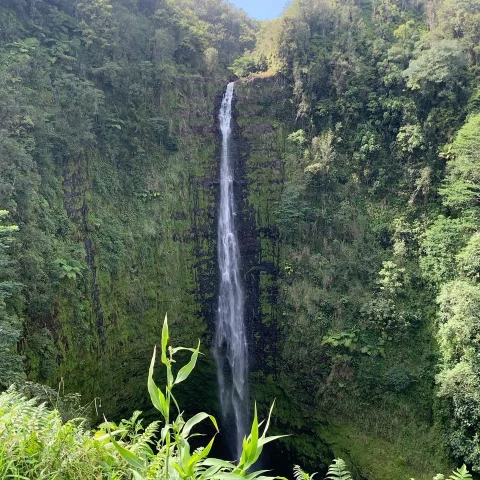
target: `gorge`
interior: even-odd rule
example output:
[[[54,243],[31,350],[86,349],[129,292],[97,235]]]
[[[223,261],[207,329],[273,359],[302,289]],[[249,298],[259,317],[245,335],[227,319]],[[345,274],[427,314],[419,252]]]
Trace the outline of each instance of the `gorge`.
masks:
[[[145,385],[153,346],[161,341],[163,315],[168,311],[171,345],[191,347],[201,340],[201,355],[191,376],[175,390],[187,420],[202,410],[215,415],[221,424],[219,439],[235,438],[227,458],[238,456],[256,404],[263,419],[275,398],[270,430],[273,435],[287,434],[268,452],[279,473],[291,475],[293,464],[322,475],[335,457],[343,458],[355,479],[380,480],[398,478],[425,480],[465,463],[471,471],[480,473],[478,371],[479,251],[478,182],[480,102],[478,77],[480,0],[293,0],[279,19],[259,23],[224,1],[210,0],[0,0],[0,389],[15,382],[46,401],[57,397],[67,406],[82,394],[82,405],[101,398],[101,410],[92,425],[106,417],[117,422],[139,409],[154,417]],[[162,364],[158,360],[154,381],[164,386]],[[187,354],[180,350],[174,374]]]

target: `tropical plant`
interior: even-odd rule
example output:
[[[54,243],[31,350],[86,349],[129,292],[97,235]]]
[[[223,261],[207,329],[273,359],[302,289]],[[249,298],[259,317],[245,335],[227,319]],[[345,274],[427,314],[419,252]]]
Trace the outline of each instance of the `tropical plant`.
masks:
[[[17,344],[21,336],[22,324],[15,311],[9,304],[9,300],[19,290],[20,285],[12,281],[11,261],[8,250],[13,240],[13,233],[19,230],[17,225],[4,225],[3,221],[7,217],[8,212],[4,210],[0,210],[0,388],[6,388],[12,383],[24,379],[22,358],[18,353],[17,348]]]
[[[156,352],[155,348],[148,375],[148,389],[153,405],[162,414],[163,422],[155,421],[143,428],[139,411],[135,412],[129,420],[123,420],[118,426],[111,422],[104,422],[94,433],[86,432],[84,419],[74,419],[64,423],[58,410],[49,410],[45,403],[38,405],[38,399],[28,399],[12,387],[0,396],[0,478],[35,479],[60,478],[68,480],[94,478],[126,478],[126,474],[135,480],[172,479],[220,479],[224,480],[242,478],[268,480],[276,477],[264,477],[265,470],[253,472],[249,471],[259,458],[264,446],[280,436],[267,436],[272,408],[261,433],[256,406],[250,434],[243,441],[243,450],[237,463],[208,457],[215,440],[214,436],[206,446],[193,450],[190,443],[193,428],[201,422],[209,419],[218,433],[218,426],[214,416],[201,412],[186,421],[172,392],[175,386],[187,379],[196,364],[200,346],[194,349],[168,347],[169,340],[168,323],[165,317],[161,342],[161,362],[166,366],[167,384],[164,390],[160,389],[153,380]],[[180,351],[191,351],[191,359],[174,374],[172,368],[175,354]],[[172,420],[172,410],[176,410],[176,417]]]
[[[194,349],[168,346],[169,336],[167,317],[165,317],[162,333],[161,346],[161,362],[165,365],[167,376],[167,384],[164,390],[160,389],[153,380],[156,352],[155,348],[149,370],[148,379],[148,389],[153,406],[161,413],[164,423],[157,441],[154,436],[160,423],[155,422],[149,426],[149,433],[141,437],[141,443],[137,440],[129,449],[123,446],[115,438],[115,434],[124,433],[122,428],[111,434],[110,438],[114,448],[129,465],[135,480],[160,478],[183,479],[191,479],[196,478],[204,480],[210,479],[247,477],[250,479],[266,480],[270,477],[263,476],[264,471],[250,472],[251,467],[256,464],[264,445],[282,436],[267,436],[272,408],[261,435],[256,406],[250,434],[243,441],[243,449],[237,464],[227,461],[208,457],[213,445],[215,437],[204,447],[192,451],[189,441],[192,436],[192,428],[208,418],[218,432],[218,426],[214,417],[202,411],[186,421],[172,392],[174,386],[186,380],[194,368],[199,354],[200,344]],[[172,369],[175,354],[181,351],[191,351],[191,360],[174,375]],[[172,409],[176,409],[176,418],[172,420]],[[155,444],[157,453],[152,452],[151,444]]]
[[[193,428],[208,418],[218,432],[218,426],[214,417],[202,412],[185,421],[179,406],[172,392],[174,386],[186,380],[194,368],[200,353],[199,348],[191,349],[169,346],[168,322],[165,317],[161,342],[161,362],[166,366],[167,382],[165,389],[160,389],[153,380],[156,352],[155,347],[148,375],[148,388],[152,402],[163,418],[163,422],[155,421],[143,429],[140,411],[136,411],[129,420],[123,420],[118,426],[111,422],[105,422],[94,432],[87,432],[83,419],[75,419],[63,422],[59,410],[49,410],[45,403],[39,404],[37,399],[28,399],[14,387],[0,395],[0,478],[11,478],[21,480],[33,478],[41,480],[56,478],[71,480],[98,478],[145,480],[163,479],[176,480],[232,480],[243,478],[250,480],[272,480],[284,477],[268,477],[265,470],[250,471],[261,455],[264,445],[280,436],[267,436],[272,408],[261,433],[256,406],[250,434],[244,438],[242,452],[237,463],[209,457],[215,437],[204,447],[200,447],[192,451],[190,440],[194,435]],[[337,457],[329,467],[325,480],[353,480],[345,462]],[[175,354],[180,351],[191,351],[191,359],[174,374],[172,368]],[[472,478],[465,465],[451,474],[448,480],[467,480]],[[316,474],[309,474],[296,464],[293,470],[295,480],[312,480]],[[176,418],[172,420],[171,410],[177,410]],[[442,480],[443,476],[438,474],[434,480]]]
[[[447,164],[447,174],[444,184],[439,192],[443,197],[444,204],[456,208],[461,208],[478,205],[479,197],[480,170],[478,166],[479,162],[479,158],[480,138],[478,134],[480,126],[480,113],[470,117],[457,134],[455,140],[451,146],[451,154]]]
[[[83,420],[73,420],[63,423],[58,410],[49,410],[44,403],[39,405],[36,399],[28,399],[13,387],[0,395],[0,474],[0,478],[44,480],[54,478],[61,478],[66,480],[96,478],[112,475],[108,478],[114,478],[115,467],[121,467],[120,462],[111,456],[106,439],[96,438],[84,430]]]
[[[464,464],[450,475],[447,480],[467,480],[472,479],[472,475],[469,473],[467,468],[465,464]],[[442,474],[438,474],[433,477],[433,480],[445,480],[445,476]],[[415,480],[413,478],[409,480]]]
[[[472,475],[468,472],[466,465],[464,464],[463,466],[459,468],[451,474],[448,480],[465,480],[472,479]]]
[[[295,480],[311,480],[316,474],[317,473],[311,474],[309,474],[303,471],[303,469],[298,465],[294,465],[293,471],[294,477]]]
[[[352,480],[351,473],[347,470],[346,463],[341,459],[334,459],[333,463],[330,466],[328,470],[326,480]]]

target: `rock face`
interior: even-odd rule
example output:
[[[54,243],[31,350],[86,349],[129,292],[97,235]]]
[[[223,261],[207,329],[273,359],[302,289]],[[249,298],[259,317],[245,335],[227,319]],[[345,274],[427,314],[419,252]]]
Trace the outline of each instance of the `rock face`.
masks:
[[[160,93],[155,121],[168,118],[166,141],[152,149],[139,132],[115,132],[119,136],[100,138],[79,154],[37,159],[38,194],[43,196],[44,209],[31,235],[44,249],[38,258],[25,256],[25,270],[34,271],[33,262],[56,265],[44,282],[44,291],[38,291],[39,280],[25,276],[28,310],[23,347],[30,379],[56,386],[63,378],[68,391],[81,392],[85,401],[101,398],[100,412],[114,420],[151,407],[146,390],[146,374],[154,343],[158,343],[164,314],[168,312],[171,336],[176,346],[192,346],[201,338],[203,355],[189,380],[180,386],[177,398],[187,414],[204,410],[219,416],[215,366],[211,353],[218,301],[217,235],[221,138],[217,117],[226,82],[185,77]],[[307,356],[309,377],[284,355],[290,327],[297,322],[297,311],[288,311],[284,294],[290,282],[286,243],[282,243],[278,229],[279,207],[292,171],[292,142],[286,138],[297,129],[291,91],[281,76],[238,81],[235,88],[232,150],[236,180],[234,188],[242,263],[241,270],[246,296],[246,318],[249,352],[251,406],[256,400],[262,419],[275,398],[276,402],[272,434],[293,434],[267,451],[264,468],[275,467],[275,473],[290,477],[292,464],[299,463],[308,471],[321,471],[335,454],[357,464],[359,473],[371,462],[361,456],[363,442],[356,425],[328,423],[329,411],[311,412],[317,388],[328,375],[321,357]],[[302,325],[296,325],[298,335],[289,348],[309,350]],[[307,339],[320,344],[323,335],[312,329]],[[116,142],[126,148],[114,156],[109,149]],[[323,242],[323,233],[319,233],[315,241]]]
[[[30,379],[55,385],[63,377],[68,390],[81,392],[86,400],[101,397],[104,412],[115,417],[130,414],[132,410],[148,406],[145,377],[153,345],[159,341],[163,316],[168,312],[173,337],[177,345],[192,345],[201,337],[204,351],[208,351],[210,328],[214,317],[216,278],[215,202],[217,193],[217,132],[214,125],[215,96],[223,87],[222,82],[204,82],[195,78],[179,81],[164,95],[157,115],[170,119],[169,136],[177,141],[176,147],[155,152],[144,151],[140,146],[120,157],[108,156],[108,145],[97,144],[79,157],[64,158],[62,169],[52,166],[37,166],[40,175],[45,175],[48,168],[56,172],[49,178],[54,195],[46,209],[64,209],[66,233],[55,240],[63,254],[60,265],[79,264],[75,279],[65,278],[46,284],[53,299],[48,311],[40,312],[34,308],[35,292],[30,293],[31,308],[29,314],[24,350]],[[212,363],[209,359],[204,361],[198,377],[205,386],[205,397],[197,402],[215,404],[214,388],[207,385],[215,381]],[[190,401],[190,406],[196,409],[195,401]]]
[[[282,157],[285,133],[281,127],[276,128],[276,123],[283,114],[288,119],[289,113],[283,106],[287,99],[288,91],[282,87],[280,78],[244,83],[238,83],[235,107],[235,137],[238,158],[237,162],[241,180],[238,186],[239,203],[242,212],[240,229],[242,254],[244,261],[244,274],[248,297],[246,317],[249,331],[252,359],[252,371],[267,374],[274,374],[277,355],[276,342],[279,310],[278,301],[278,289],[279,265],[281,253],[275,215],[276,204],[280,199],[283,178]]]
[[[31,379],[55,385],[63,377],[68,390],[81,392],[85,400],[101,398],[102,410],[112,419],[129,415],[135,409],[149,409],[149,403],[145,386],[145,376],[154,343],[158,343],[163,316],[167,313],[175,345],[193,345],[200,337],[205,355],[189,381],[180,391],[180,403],[189,411],[208,411],[219,414],[213,357],[210,353],[215,325],[218,296],[217,231],[219,195],[220,138],[218,112],[225,86],[224,82],[200,82],[196,79],[185,79],[163,95],[158,117],[170,117],[169,138],[175,139],[177,147],[156,152],[143,151],[140,146],[120,157],[109,157],[107,146],[99,143],[79,157],[66,158],[51,180],[56,186],[55,202],[65,213],[69,234],[62,242],[80,259],[81,268],[75,280],[63,280],[52,286],[54,302],[50,312],[40,316],[32,312],[25,350]],[[276,209],[281,195],[284,176],[283,160],[286,137],[291,130],[293,115],[288,90],[280,76],[236,83],[233,111],[233,154],[236,181],[234,187],[242,262],[241,269],[246,297],[246,316],[251,384],[250,396],[265,412],[274,397],[282,398],[277,386],[279,355],[277,351],[282,313],[279,301],[279,284],[282,253],[276,219]],[[288,426],[279,425],[283,434]]]
[[[51,310],[40,315],[31,311],[25,349],[30,379],[55,385],[61,378],[65,379],[68,390],[81,392],[86,400],[101,397],[104,412],[112,417],[127,415],[134,409],[148,406],[144,378],[153,346],[159,339],[163,316],[167,313],[176,345],[191,345],[201,338],[204,352],[208,354],[215,325],[218,293],[218,272],[216,246],[216,228],[218,219],[220,138],[217,116],[224,89],[223,82],[202,82],[195,78],[178,82],[175,87],[164,93],[158,115],[170,118],[169,138],[176,139],[176,148],[151,153],[138,148],[122,157],[109,157],[106,145],[98,144],[79,157],[67,157],[49,181],[55,184],[55,205],[65,211],[69,234],[61,241],[81,265],[77,278],[51,285],[53,300]],[[252,378],[275,378],[279,311],[277,283],[281,253],[274,209],[281,193],[283,176],[282,159],[285,131],[281,123],[291,117],[286,91],[280,77],[246,83],[237,82],[234,105],[233,150],[236,182],[235,189],[244,283],[246,291],[246,319]],[[184,390],[188,409],[217,410],[216,382],[211,354],[205,356],[188,386],[200,392],[194,399]],[[251,398],[260,398],[253,381]]]

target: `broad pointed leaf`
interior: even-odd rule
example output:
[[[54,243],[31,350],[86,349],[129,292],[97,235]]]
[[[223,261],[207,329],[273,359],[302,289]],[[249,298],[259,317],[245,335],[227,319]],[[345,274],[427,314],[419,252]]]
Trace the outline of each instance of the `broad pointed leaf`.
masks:
[[[207,413],[202,412],[195,415],[186,422],[182,430],[182,433],[185,438],[189,436],[190,433],[192,428],[197,424],[208,418],[211,420],[217,431],[218,432],[219,431],[218,426],[218,425],[215,418]]]
[[[161,390],[157,387],[153,379],[153,375],[154,367],[156,356],[156,346],[154,350],[149,370],[148,379],[147,385],[151,400],[155,408],[160,411],[165,418],[167,417],[167,413],[168,407],[167,402],[165,396]]]
[[[167,320],[167,316],[166,314],[164,321],[164,322],[162,330],[161,347],[161,361],[168,367],[170,363],[167,357],[167,348],[169,337],[168,324]]]
[[[125,448],[119,445],[117,441],[112,437],[111,438],[112,442],[115,448],[119,453],[125,461],[126,461],[132,466],[136,468],[143,469],[145,468],[145,461],[136,455]]]
[[[199,344],[196,350],[192,353],[190,361],[180,369],[175,380],[174,384],[178,384],[186,380],[194,368],[195,367],[199,352],[200,346],[200,342],[199,340]]]

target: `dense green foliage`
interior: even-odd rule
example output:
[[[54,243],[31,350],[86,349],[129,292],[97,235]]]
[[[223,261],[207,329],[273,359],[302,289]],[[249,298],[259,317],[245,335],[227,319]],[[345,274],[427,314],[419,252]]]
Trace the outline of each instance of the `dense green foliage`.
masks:
[[[447,437],[448,452],[478,470],[478,431],[477,380],[476,290],[478,227],[477,200],[478,126],[478,15],[480,4],[477,0],[461,2],[300,0],[292,2],[282,17],[262,25],[253,54],[257,70],[284,77],[295,110],[293,117],[272,109],[269,121],[285,127],[284,145],[277,149],[284,165],[283,188],[275,213],[281,236],[282,346],[278,384],[297,407],[303,409],[307,424],[290,423],[289,428],[309,429],[313,404],[319,432],[341,457],[349,451],[361,473],[370,478],[394,478],[404,471],[396,461],[374,465],[373,458],[389,444],[396,453],[403,451],[426,479],[434,466],[425,458],[442,458],[443,433]],[[290,446],[307,453],[309,447],[291,441]],[[358,449],[347,443],[352,436],[360,437]],[[326,432],[319,425],[328,417],[332,425]],[[310,456],[316,457],[312,444]]]
[[[243,478],[265,480],[273,478],[263,476],[264,471],[251,472],[250,468],[257,462],[264,445],[279,437],[266,437],[270,421],[270,415],[260,436],[256,410],[250,434],[244,440],[241,458],[235,463],[208,457],[215,437],[205,446],[191,451],[190,441],[193,428],[205,419],[210,419],[218,431],[216,419],[204,413],[198,413],[186,421],[172,392],[174,386],[186,380],[196,365],[200,346],[196,349],[174,348],[169,345],[168,325],[166,318],[162,329],[161,360],[166,369],[167,384],[164,393],[154,384],[153,375],[156,355],[154,350],[148,377],[148,389],[153,404],[163,417],[161,431],[159,421],[155,421],[144,428],[138,411],[134,412],[132,418],[117,425],[107,421],[94,432],[85,431],[84,420],[80,418],[63,423],[58,410],[48,410],[44,403],[37,406],[37,398],[28,400],[13,388],[0,395],[0,437],[2,444],[0,455],[0,473],[3,478],[23,479],[27,478],[44,479],[49,478],[76,479],[105,478],[114,479],[128,478],[138,479],[236,479]],[[192,353],[190,361],[174,374],[172,370],[175,353],[189,349]],[[173,408],[177,408],[177,418],[171,418]]]
[[[192,451],[191,440],[195,435],[191,433],[195,426],[209,418],[218,431],[218,426],[214,417],[202,412],[185,421],[181,410],[172,392],[174,387],[187,379],[195,367],[199,353],[200,345],[195,349],[171,346],[167,321],[165,317],[160,348],[161,360],[166,369],[167,384],[164,391],[155,384],[153,377],[156,355],[155,347],[148,375],[148,389],[152,403],[161,414],[162,421],[154,421],[144,428],[137,410],[129,420],[124,420],[117,425],[111,422],[105,422],[92,432],[85,429],[85,419],[77,418],[63,423],[59,410],[49,410],[44,403],[39,404],[36,398],[28,399],[12,388],[0,395],[0,439],[2,443],[0,454],[0,473],[3,478],[21,479],[30,478],[40,479],[59,478],[67,480],[97,478],[146,480],[167,479],[231,480],[245,478],[249,480],[273,480],[281,477],[268,477],[265,470],[251,471],[261,455],[264,445],[281,437],[267,437],[273,405],[261,434],[256,408],[250,433],[244,438],[241,456],[236,463],[209,457],[215,437],[205,446],[199,447]],[[327,473],[326,480],[352,480],[344,461],[336,458]],[[185,349],[191,352],[190,361],[179,369],[176,374],[172,370],[175,354]],[[294,466],[294,480],[308,480],[314,477],[304,472],[299,466]],[[464,466],[451,476],[449,480],[467,479],[471,477]],[[176,418],[172,417],[173,409],[177,410]],[[445,477],[437,475],[434,480]]]
[[[13,240],[12,234],[18,230],[17,225],[11,225],[7,226],[2,223],[9,212],[0,209],[0,325],[0,386],[7,387],[13,383],[22,381],[24,378],[24,373],[21,356],[18,353],[17,345],[21,337],[22,324],[15,311],[14,303],[10,301],[21,286],[13,281],[15,274],[8,254],[8,250]]]
[[[115,367],[116,360],[131,373],[127,386],[104,408],[115,413],[141,402],[138,373],[142,362],[148,359],[148,339],[159,332],[158,311],[175,313],[185,342],[202,335],[205,330],[199,300],[203,297],[197,280],[209,266],[209,255],[214,246],[208,239],[215,193],[208,181],[214,174],[215,136],[210,125],[214,98],[229,73],[227,66],[247,48],[253,48],[256,23],[230,5],[213,1],[122,1],[88,0],[77,2],[53,0],[1,2],[0,15],[0,208],[10,211],[9,220],[20,228],[10,251],[11,267],[1,265],[7,282],[22,282],[23,288],[9,287],[5,310],[2,299],[2,335],[10,337],[0,346],[10,355],[22,356],[29,379],[54,385],[64,377],[69,390],[84,392],[89,399],[115,389],[115,381],[122,382],[125,371]],[[1,384],[5,386],[12,379],[13,369],[6,381],[2,372]]]
[[[235,139],[239,142],[239,168],[243,175],[239,214],[254,232],[245,248],[256,259],[245,273],[259,298],[258,317],[251,326],[255,354],[251,388],[264,412],[276,395],[279,412],[272,429],[295,434],[278,442],[281,457],[288,454],[311,471],[327,467],[333,456],[345,458],[353,477],[430,479],[437,470],[447,470],[449,458],[480,473],[480,381],[478,335],[480,248],[478,202],[480,175],[479,0],[294,0],[279,19],[259,24],[226,3],[214,0],[7,0],[0,5],[0,335],[0,388],[25,378],[54,385],[63,378],[69,390],[103,398],[103,410],[118,417],[144,405],[141,374],[152,338],[159,333],[158,312],[168,310],[176,320],[171,327],[182,343],[201,337],[209,341],[215,306],[215,223],[216,175],[215,100],[232,73],[245,78],[237,86]],[[197,397],[179,389],[190,412],[216,405],[211,358],[205,358],[192,380]],[[53,415],[49,426],[61,436],[70,428],[86,452],[96,442],[74,423],[64,425]]]

